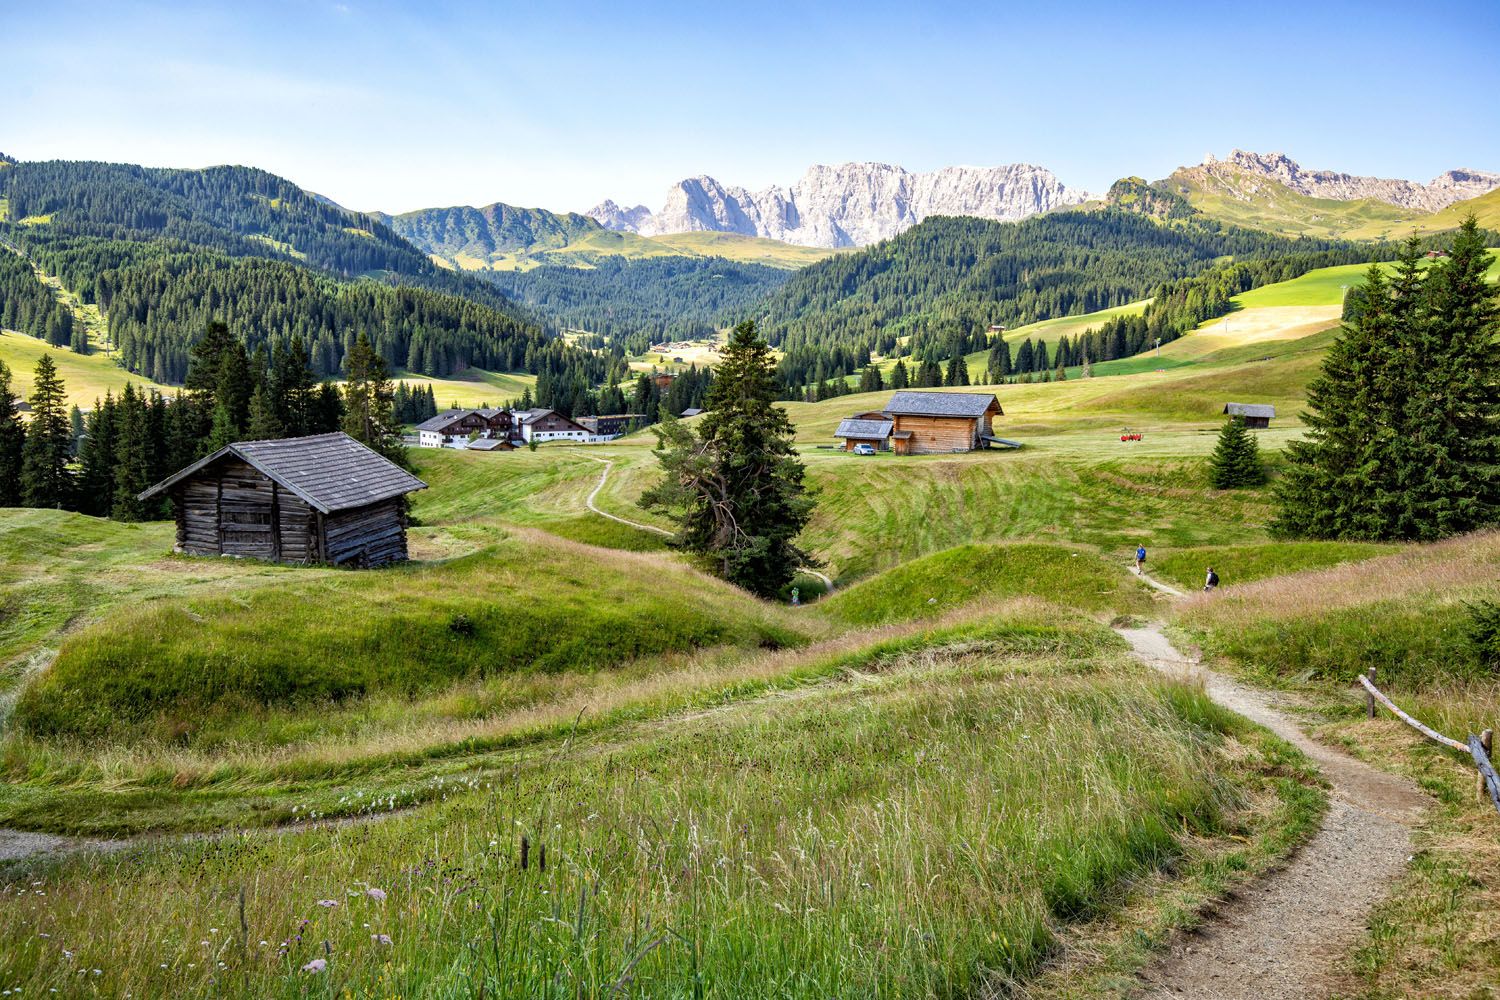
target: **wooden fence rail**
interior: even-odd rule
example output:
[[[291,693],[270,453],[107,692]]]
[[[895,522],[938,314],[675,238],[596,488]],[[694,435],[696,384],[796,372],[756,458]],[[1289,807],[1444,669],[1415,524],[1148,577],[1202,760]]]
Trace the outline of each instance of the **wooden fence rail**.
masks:
[[[1487,795],[1498,812],[1500,812],[1500,777],[1494,769],[1490,756],[1493,751],[1493,732],[1488,728],[1478,735],[1470,734],[1466,743],[1452,739],[1432,729],[1414,718],[1400,708],[1374,685],[1373,678],[1375,672],[1372,667],[1368,676],[1360,675],[1359,681],[1369,696],[1370,713],[1373,717],[1373,706],[1378,701],[1397,717],[1432,741],[1470,755],[1478,771],[1480,792]]]

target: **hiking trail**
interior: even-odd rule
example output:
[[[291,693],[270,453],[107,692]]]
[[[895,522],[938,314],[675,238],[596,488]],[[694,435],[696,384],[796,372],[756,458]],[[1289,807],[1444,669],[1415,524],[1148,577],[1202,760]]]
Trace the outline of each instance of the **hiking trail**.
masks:
[[[1277,869],[1237,891],[1205,913],[1203,923],[1193,931],[1177,935],[1168,949],[1140,974],[1144,997],[1204,1000],[1287,1000],[1327,995],[1335,964],[1362,940],[1370,914],[1404,870],[1412,854],[1412,830],[1430,799],[1412,783],[1311,739],[1280,707],[1280,695],[1245,686],[1179,653],[1157,623],[1142,627],[1117,629],[1140,661],[1169,676],[1202,683],[1207,694],[1217,703],[1261,725],[1307,754],[1329,783],[1329,807],[1316,834]],[[1146,582],[1170,594],[1172,589],[1146,578]]]

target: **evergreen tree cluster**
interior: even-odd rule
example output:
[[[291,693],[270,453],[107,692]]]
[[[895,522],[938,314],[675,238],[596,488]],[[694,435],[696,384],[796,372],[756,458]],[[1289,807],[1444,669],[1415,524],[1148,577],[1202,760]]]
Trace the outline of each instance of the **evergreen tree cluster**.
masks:
[[[405,381],[399,381],[396,385],[393,400],[394,411],[397,422],[403,424],[418,424],[437,415],[438,409],[435,392],[430,384],[409,386]]]
[[[1413,239],[1401,247],[1392,279],[1372,264],[1361,295],[1362,305],[1330,349],[1320,374],[1309,387],[1306,439],[1288,446],[1289,467],[1275,487],[1280,510],[1272,527],[1281,535],[1319,538],[1430,540],[1496,523],[1500,518],[1500,317],[1496,289],[1484,279],[1489,260],[1484,237],[1471,216],[1455,236],[1450,256],[1424,270],[1420,244]]]
[[[1256,437],[1249,432],[1242,417],[1231,414],[1222,428],[1214,451],[1210,459],[1209,472],[1210,483],[1216,489],[1222,490],[1263,485],[1266,477]]]
[[[52,291],[37,276],[28,261],[22,256],[0,247],[0,329],[14,330],[42,340],[55,347],[70,347],[87,354],[88,346],[82,324],[75,324],[73,314],[58,301]]]
[[[1080,334],[1073,345],[1080,357],[1086,356],[1093,361],[1105,361],[1134,356],[1154,347],[1158,339],[1165,345],[1208,320],[1230,313],[1233,297],[1257,287],[1293,279],[1317,268],[1367,262],[1372,256],[1368,246],[1346,245],[1340,248],[1221,265],[1198,275],[1164,283],[1152,291],[1152,298],[1140,315],[1112,318],[1100,327]],[[1394,247],[1380,246],[1375,249],[1376,259],[1390,259],[1396,252]],[[1069,366],[1082,362],[1068,361]]]
[[[617,345],[630,355],[641,355],[657,342],[711,338],[725,317],[742,312],[788,281],[792,272],[763,265],[733,262],[722,258],[663,257],[637,260],[602,255],[592,258],[593,267],[544,266],[525,271],[487,272],[487,276],[509,297],[567,329],[586,330],[601,337],[600,346]]]
[[[399,390],[391,385],[384,363],[367,339],[359,336],[350,352],[346,384],[341,392],[332,382],[319,382],[298,340],[271,353],[262,347],[251,355],[222,323],[212,323],[195,346],[185,390],[168,397],[127,384],[118,396],[108,392],[87,414],[65,408],[65,390],[50,354],[39,358],[25,424],[16,410],[9,369],[0,366],[0,505],[65,509],[132,522],[166,515],[165,502],[142,503],[137,495],[173,472],[226,445],[239,441],[303,436],[341,430],[400,464],[406,463],[396,404]],[[412,414],[436,412],[431,387],[399,393]]]

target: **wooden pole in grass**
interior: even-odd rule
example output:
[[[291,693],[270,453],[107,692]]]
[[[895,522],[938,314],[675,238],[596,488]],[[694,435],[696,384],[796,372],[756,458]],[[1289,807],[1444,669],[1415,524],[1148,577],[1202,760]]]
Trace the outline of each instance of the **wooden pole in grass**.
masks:
[[[1493,729],[1486,728],[1476,737],[1471,736],[1469,748],[1478,769],[1478,790],[1481,800],[1487,795],[1500,812],[1500,780],[1497,776],[1492,764],[1493,754]],[[1479,748],[1476,753],[1476,742]]]
[[[1376,702],[1374,694],[1368,688],[1366,692],[1367,710],[1367,718],[1374,719],[1376,715]],[[1368,679],[1371,687],[1375,684],[1376,678],[1376,668],[1372,665],[1367,672]]]

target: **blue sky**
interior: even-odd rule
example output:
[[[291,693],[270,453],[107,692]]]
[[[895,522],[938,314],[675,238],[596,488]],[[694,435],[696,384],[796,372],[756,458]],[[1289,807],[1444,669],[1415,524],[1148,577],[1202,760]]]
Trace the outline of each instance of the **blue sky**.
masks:
[[[1232,148],[1285,151],[1306,166],[1425,180],[1452,166],[1500,170],[1500,4],[1494,3],[1078,3],[901,4],[525,3],[238,2],[233,4],[63,3],[12,5],[5,14],[6,94],[0,113],[0,150],[24,159],[87,158],[182,166],[232,162],[265,167],[354,208],[402,211],[425,206],[493,202],[583,211],[604,197],[658,208],[668,184],[699,172],[751,188],[793,181],[811,164],[876,159],[921,171],[951,164],[1039,163],[1069,184],[1098,191],[1125,173],[1156,177]]]

